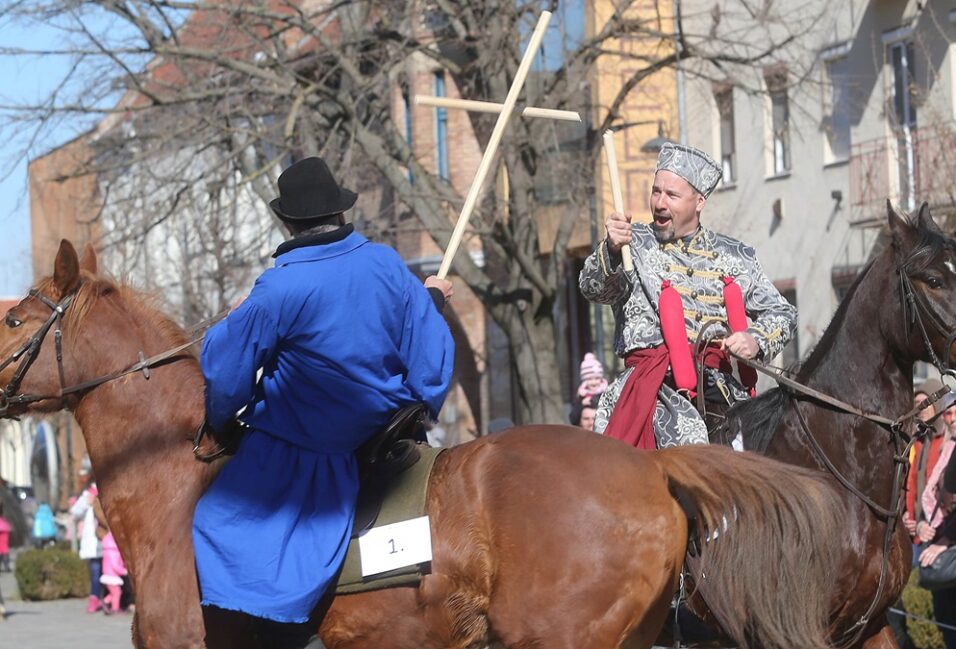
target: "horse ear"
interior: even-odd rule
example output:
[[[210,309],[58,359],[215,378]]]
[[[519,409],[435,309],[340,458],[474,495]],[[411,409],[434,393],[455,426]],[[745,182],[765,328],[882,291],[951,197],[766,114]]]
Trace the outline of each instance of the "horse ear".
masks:
[[[889,223],[889,227],[894,247],[899,255],[906,255],[913,247],[916,243],[916,230],[906,217],[902,216],[896,212],[888,198],[887,200],[887,211]]]
[[[935,221],[930,212],[929,206],[927,202],[923,202],[919,210],[917,218],[917,224],[919,228],[933,233],[942,235],[943,233]]]
[[[97,257],[92,243],[87,243],[84,248],[84,250],[79,262],[80,269],[86,271],[95,276],[97,273]]]
[[[61,297],[68,295],[78,287],[80,278],[80,268],[76,250],[68,240],[64,239],[60,242],[59,249],[55,259],[54,266],[53,282]]]

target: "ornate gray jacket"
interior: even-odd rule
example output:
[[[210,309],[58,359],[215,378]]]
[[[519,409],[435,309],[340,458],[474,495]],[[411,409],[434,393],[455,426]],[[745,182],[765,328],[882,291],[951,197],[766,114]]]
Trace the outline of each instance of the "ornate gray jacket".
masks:
[[[701,227],[691,236],[661,245],[648,224],[634,224],[631,245],[634,272],[626,274],[618,259],[612,259],[604,241],[587,259],[578,281],[582,294],[591,301],[612,306],[615,319],[614,352],[623,358],[632,350],[653,347],[664,344],[657,307],[663,281],[668,280],[681,295],[688,338],[694,342],[704,323],[713,320],[720,321],[708,333],[724,336],[728,333],[723,294],[725,276],[733,277],[743,292],[746,312],[751,322],[748,332],[757,340],[762,358],[769,359],[779,353],[790,339],[796,326],[796,312],[765,275],[752,248],[732,238]],[[707,432],[702,419],[689,401],[665,383],[659,392],[654,424],[659,447],[707,442]],[[626,369],[609,387],[601,399],[595,423],[595,432],[603,432],[631,369]]]

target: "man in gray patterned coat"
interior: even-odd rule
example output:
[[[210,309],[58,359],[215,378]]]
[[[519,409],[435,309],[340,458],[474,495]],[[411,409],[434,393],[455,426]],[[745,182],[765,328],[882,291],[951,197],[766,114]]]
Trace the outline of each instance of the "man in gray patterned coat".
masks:
[[[706,425],[689,399],[689,390],[676,390],[672,365],[680,363],[678,347],[665,343],[659,306],[663,290],[677,290],[687,337],[692,345],[706,322],[717,320],[707,331],[723,339],[718,347],[712,347],[704,382],[706,394],[720,394],[728,404],[748,397],[750,392],[733,377],[727,351],[744,358],[770,359],[782,350],[791,337],[796,325],[796,311],[765,276],[752,248],[736,240],[700,226],[700,214],[721,177],[721,168],[704,152],[692,147],[668,143],[660,151],[650,202],[653,220],[650,224],[631,223],[630,214],[612,213],[606,222],[607,237],[586,260],[578,282],[583,295],[592,302],[611,305],[615,316],[615,352],[625,360],[626,369],[609,387],[600,401],[594,429],[643,449],[708,442]],[[731,332],[725,298],[730,285],[739,286],[749,324],[745,330]],[[634,267],[633,274],[622,269],[621,249],[629,245]],[[746,320],[741,312],[737,320]]]

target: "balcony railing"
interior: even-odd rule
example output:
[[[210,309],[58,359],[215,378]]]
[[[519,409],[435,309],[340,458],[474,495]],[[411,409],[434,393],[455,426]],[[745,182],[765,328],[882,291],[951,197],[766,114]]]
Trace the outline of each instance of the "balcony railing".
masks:
[[[906,210],[913,210],[925,200],[932,205],[956,205],[956,122],[925,127],[898,129],[891,136],[852,145],[849,164],[851,221],[860,225],[882,219],[885,214],[885,202],[887,198]]]

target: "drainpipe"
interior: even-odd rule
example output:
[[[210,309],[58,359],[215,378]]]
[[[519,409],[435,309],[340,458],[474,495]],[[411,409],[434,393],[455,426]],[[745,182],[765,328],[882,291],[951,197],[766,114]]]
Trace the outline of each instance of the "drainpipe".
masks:
[[[675,45],[675,48],[678,55],[676,66],[677,88],[679,140],[680,144],[687,144],[686,127],[685,82],[682,58],[681,0],[674,0]]]

